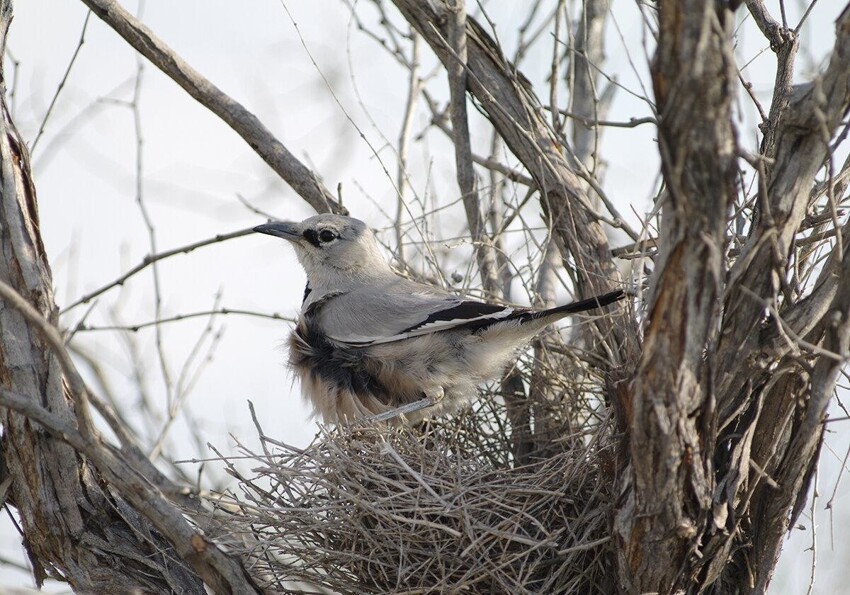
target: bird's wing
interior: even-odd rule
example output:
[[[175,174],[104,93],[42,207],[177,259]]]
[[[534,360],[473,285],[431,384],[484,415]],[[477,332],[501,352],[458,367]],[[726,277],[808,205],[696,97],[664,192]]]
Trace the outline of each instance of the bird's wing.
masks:
[[[527,310],[524,309],[464,299],[405,280],[400,279],[386,284],[360,288],[333,298],[324,305],[318,313],[320,325],[328,337],[337,342],[358,346],[389,343],[409,338],[462,327],[481,327]]]

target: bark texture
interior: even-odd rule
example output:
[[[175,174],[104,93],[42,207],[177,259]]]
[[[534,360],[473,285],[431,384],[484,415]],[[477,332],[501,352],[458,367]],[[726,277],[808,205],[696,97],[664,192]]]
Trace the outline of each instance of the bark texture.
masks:
[[[725,271],[726,222],[736,194],[736,142],[731,110],[736,80],[731,48],[733,15],[709,2],[660,2],[659,42],[652,69],[659,123],[659,144],[667,189],[660,233],[665,239],[656,272],[641,356],[631,388],[631,416],[624,422],[629,431],[630,464],[620,475],[623,500],[616,515],[615,531],[622,544],[618,553],[622,583],[634,592],[656,591],[666,593],[685,588],[698,567],[692,555],[699,550],[704,528],[711,527],[714,477],[711,446],[715,444],[714,405],[711,389],[714,362],[705,356],[716,336]]]
[[[626,305],[595,321],[590,351],[609,388],[604,409],[614,415],[618,452],[582,462],[615,488],[616,499],[594,518],[594,530],[611,532],[580,547],[616,563],[616,588],[623,593],[765,593],[769,585],[784,537],[805,503],[823,439],[826,411],[850,349],[850,223],[838,224],[837,206],[850,185],[850,158],[837,170],[832,160],[850,104],[850,7],[836,21],[836,42],[824,72],[804,84],[791,86],[799,33],[778,23],[760,0],[746,0],[746,8],[777,54],[775,91],[760,127],[764,137],[757,156],[740,149],[735,126],[740,76],[734,50],[734,11],[740,3],[709,0],[661,0],[651,5],[657,20],[657,46],[650,66],[664,187],[656,204],[660,219],[643,327]],[[106,442],[92,427],[88,403],[98,404],[75,372],[58,333],[50,267],[40,237],[36,196],[26,148],[10,119],[3,84],[0,141],[0,418],[3,427],[1,480],[9,479],[7,501],[18,509],[37,581],[54,575],[81,592],[204,592],[205,585],[217,593],[258,592],[254,576],[205,537],[197,514],[191,523],[183,516],[201,506],[157,471],[129,436],[117,429],[120,447]],[[530,84],[486,29],[467,13],[464,2],[392,0],[401,15],[442,62],[449,82],[451,135],[456,147],[457,180],[484,287],[495,294],[505,279],[498,238],[490,237],[503,224],[495,207],[482,208],[476,166],[523,184],[538,201],[552,233],[537,285],[542,300],[553,299],[557,266],[565,265],[582,297],[614,290],[623,282],[606,234],[601,203],[612,213],[600,186],[599,125],[609,96],[598,88],[597,63],[604,59],[605,0],[585,2],[570,76],[561,75],[560,53],[553,51],[552,80],[570,79],[572,115],[558,108],[557,84],[550,85],[549,115]],[[249,111],[208,82],[114,0],[82,0],[93,12],[191,95],[233,127],[316,211],[343,210],[313,171],[296,159]],[[471,96],[493,127],[493,155],[486,160],[474,155],[466,106]],[[799,245],[829,230],[836,243],[811,284],[795,281],[796,271],[814,258]],[[546,404],[562,405],[544,374],[570,359],[542,350],[531,389]],[[545,408],[525,407],[523,381],[515,376],[507,416],[515,427],[546,417]],[[515,461],[546,450],[519,433],[514,446]],[[511,170],[495,160],[503,141],[525,170]],[[744,162],[756,172],[759,184],[750,196],[739,183]],[[580,534],[581,527],[542,527],[547,539],[532,547],[551,547],[560,531]],[[832,230],[807,223],[824,204],[832,209]],[[411,105],[420,92],[418,44],[411,65]],[[0,35],[3,41],[12,15],[9,0],[0,0]],[[557,33],[567,12],[562,1],[553,16]],[[334,541],[311,526],[322,544]]]
[[[55,327],[58,315],[53,296],[51,271],[40,235],[37,199],[26,146],[13,124],[6,102],[5,77],[0,76],[0,283],[0,422],[2,426],[2,479],[10,481],[6,500],[19,510],[26,548],[39,586],[48,576],[66,582],[79,593],[205,593],[204,582],[220,593],[253,591],[252,583],[238,565],[205,541],[201,533],[186,522],[181,511],[164,498],[161,489],[173,488],[131,444],[122,452],[103,442],[91,425],[86,388],[76,373]],[[4,46],[12,14],[11,1],[0,2],[0,46]]]
[[[24,529],[24,542],[39,584],[48,576],[67,580],[72,589],[82,592],[127,592],[139,588],[157,591],[172,589],[203,594],[203,586],[187,565],[136,510],[102,483],[100,475],[84,456],[26,416],[9,408],[1,409],[3,431],[2,454],[11,484],[8,501],[18,509]],[[0,123],[0,206],[0,280],[13,288],[49,322],[55,325],[58,313],[53,298],[51,272],[40,236],[36,196],[26,147],[14,127],[5,102],[5,79],[0,90],[3,117]],[[4,300],[0,306],[0,386],[41,407],[66,424],[76,425],[75,405],[67,390],[59,361],[37,329],[30,325],[21,313]],[[12,14],[11,1],[0,5],[0,30],[3,46]]]
[[[837,21],[838,40],[827,70],[812,82],[792,90],[790,81],[798,34],[772,21],[761,2],[748,2],[749,9],[769,37],[779,62],[775,95],[762,129],[765,133],[761,154],[755,157],[762,183],[748,237],[737,258],[729,259],[729,232],[741,156],[732,119],[738,74],[734,56],[732,4],[703,1],[658,3],[658,44],[652,66],[665,190],[661,204],[660,250],[653,273],[643,344],[638,348],[636,329],[619,319],[603,329],[615,361],[627,365],[611,369],[612,393],[626,440],[623,452],[626,462],[618,472],[620,499],[612,516],[623,592],[764,592],[772,575],[782,537],[805,497],[821,438],[824,410],[835,385],[829,382],[846,353],[843,336],[844,305],[834,299],[841,281],[841,259],[834,255],[812,295],[798,300],[782,294],[782,286],[807,209],[826,192],[814,182],[829,152],[829,142],[847,111],[847,10]],[[504,56],[497,45],[472,18],[467,20],[468,89],[507,144],[531,174],[540,191],[564,257],[572,260],[578,287],[597,287],[618,279],[603,232],[577,168],[565,155],[577,153],[540,118],[541,108],[522,75]],[[448,43],[450,16],[436,5],[395,0],[396,6],[447,66],[455,59]],[[803,357],[783,336],[778,316],[790,322],[790,332],[825,350]],[[586,158],[587,137],[576,137]],[[765,307],[773,307],[776,319],[765,318]],[[810,366],[820,371],[816,383]],[[794,422],[803,414],[808,423]]]

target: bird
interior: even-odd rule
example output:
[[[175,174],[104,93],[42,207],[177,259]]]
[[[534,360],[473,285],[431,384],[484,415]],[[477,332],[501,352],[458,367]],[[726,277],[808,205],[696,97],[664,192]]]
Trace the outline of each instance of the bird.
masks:
[[[299,221],[273,221],[254,227],[253,231],[288,240],[308,278],[300,311],[289,341],[289,363],[316,415],[329,424],[348,423],[364,419],[413,424],[436,415],[452,412],[476,397],[478,385],[501,375],[520,348],[548,325],[568,315],[603,307],[624,298],[625,292],[618,290],[542,311],[460,297],[442,289],[408,279],[397,273],[382,253],[373,231],[361,219],[335,214],[322,214]]]

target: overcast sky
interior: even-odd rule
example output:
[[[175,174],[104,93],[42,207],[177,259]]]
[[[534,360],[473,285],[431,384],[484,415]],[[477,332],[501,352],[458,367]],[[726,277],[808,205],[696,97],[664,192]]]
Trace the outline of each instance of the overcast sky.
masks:
[[[256,114],[290,150],[316,170],[332,190],[339,184],[352,213],[381,229],[395,202],[393,187],[394,155],[406,92],[403,72],[374,42],[358,32],[343,2],[287,1],[290,17],[279,0],[234,3],[222,0],[147,1],[143,21],[190,64]],[[137,168],[133,112],[126,103],[133,98],[138,59],[133,51],[108,27],[92,16],[79,55],[33,155],[43,235],[51,261],[60,309],[138,264],[150,251],[150,238],[136,198]],[[156,228],[157,249],[162,251],[261,223],[264,218],[243,206],[239,195],[280,219],[301,219],[312,213],[231,130],[150,65],[143,62],[139,102],[143,146],[142,177],[144,204]],[[291,326],[287,322],[228,315],[215,321],[216,347],[189,395],[189,406],[206,439],[226,452],[233,452],[232,434],[254,446],[255,436],[246,402],[252,400],[267,434],[294,445],[306,445],[317,431],[286,368],[283,344]],[[248,236],[162,261],[160,271],[164,316],[209,310],[219,293],[221,307],[296,315],[305,280],[289,246],[269,236]],[[18,0],[8,47],[18,64],[14,80],[13,116],[24,137],[33,142],[79,40],[87,10],[81,3],[50,0]],[[608,164],[605,188],[634,222],[648,211],[658,168],[652,128],[607,130],[603,150]],[[629,93],[647,82],[643,30],[632,2],[617,1],[609,38],[608,67],[625,89],[618,94],[610,119],[649,116],[649,106]],[[117,393],[125,395],[130,408],[138,401],[132,349],[143,355],[142,376],[152,398],[162,398],[163,387],[152,329],[137,332],[132,347],[114,333],[88,332],[79,343],[107,365]],[[825,450],[819,505],[819,592],[828,593],[848,562],[848,550],[840,533],[833,552],[828,513],[822,510],[832,488],[848,442],[835,435]],[[152,276],[149,270],[101,297],[86,319],[87,324],[138,324],[154,319]],[[414,189],[422,199],[450,202],[456,194],[448,148],[434,133],[412,150],[411,176]],[[773,592],[803,592],[808,580],[810,535],[800,532],[787,546]],[[163,329],[163,346],[176,379],[207,324],[204,319],[171,323]],[[743,33],[738,55],[755,59],[745,72],[764,102],[772,84],[771,55],[758,34]],[[831,2],[821,2],[810,17],[811,55],[802,53],[798,73],[805,75],[818,65],[832,43]],[[506,0],[487,3],[489,15],[499,24],[500,41],[510,48],[522,4]],[[187,421],[179,418],[168,453],[176,459],[201,455],[191,441],[181,439]],[[0,522],[0,555],[20,560],[19,540],[6,516]],[[32,586],[30,576],[0,569],[0,586]],[[747,130],[753,109],[741,101],[741,138],[755,147],[755,135]],[[544,58],[523,68],[530,80],[542,80],[550,65]],[[447,222],[438,239],[460,235],[462,227]],[[73,326],[88,309],[83,305],[62,319]],[[358,9],[367,21],[375,16],[364,1]],[[428,120],[420,115],[414,128],[424,131]],[[203,362],[209,339],[197,359]],[[846,522],[846,510],[834,511]],[[633,50],[631,63],[624,46]]]

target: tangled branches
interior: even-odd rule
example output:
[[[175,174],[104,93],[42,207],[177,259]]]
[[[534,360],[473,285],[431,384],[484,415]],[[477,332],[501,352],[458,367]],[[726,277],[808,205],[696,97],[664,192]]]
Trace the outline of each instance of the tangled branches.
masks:
[[[584,435],[561,441],[557,454],[521,467],[510,467],[512,445],[501,426],[505,408],[492,399],[455,418],[432,422],[426,430],[346,427],[323,432],[303,451],[263,437],[263,452],[241,448],[253,467],[249,475],[238,471],[234,461],[227,462],[230,472],[238,478],[242,496],[231,493],[213,501],[219,532],[214,537],[245,558],[245,565],[272,590],[314,592],[316,583],[340,593],[434,593],[447,591],[534,593],[607,592],[612,583],[608,525],[615,454],[610,423],[601,423],[585,429]]]

